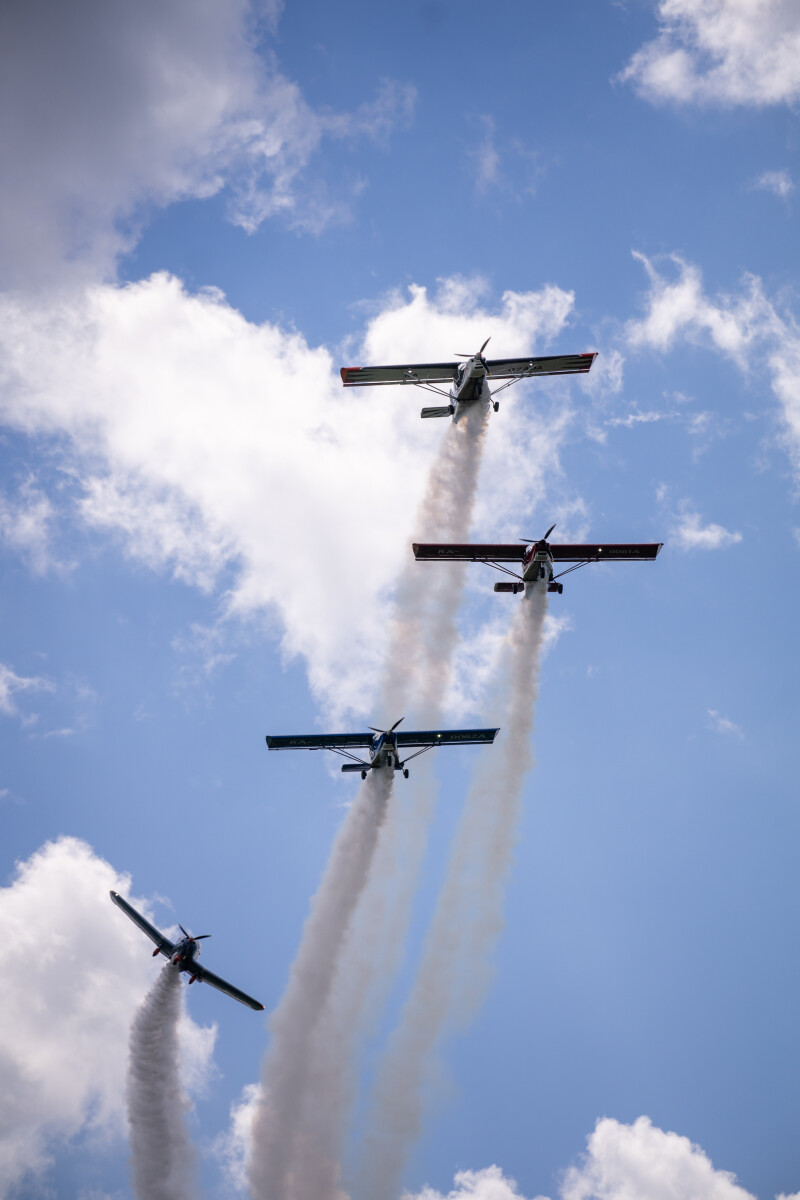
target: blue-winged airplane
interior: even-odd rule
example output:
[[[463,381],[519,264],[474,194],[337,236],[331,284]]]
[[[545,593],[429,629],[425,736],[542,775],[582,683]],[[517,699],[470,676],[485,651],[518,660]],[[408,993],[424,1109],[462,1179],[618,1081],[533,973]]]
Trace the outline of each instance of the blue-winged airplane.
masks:
[[[199,979],[254,1010],[263,1011],[263,1005],[199,964],[196,959],[200,952],[199,941],[212,935],[201,935],[191,936],[180,926],[184,937],[174,944],[162,934],[122,897],[113,890],[109,892],[112,900],[156,945],[153,955],[163,954],[181,971],[190,974],[189,985]]]
[[[520,544],[412,544],[416,561],[468,561],[485,563],[513,577],[513,581],[495,582],[494,592],[515,593],[524,592],[527,584],[546,579],[548,592],[563,593],[563,584],[558,581],[562,576],[591,563],[605,561],[654,561],[664,543],[640,544],[552,544],[547,540],[555,527],[553,524],[542,539],[519,539]],[[573,563],[556,575],[553,569],[554,563]],[[503,565],[505,563],[519,563],[521,575]]]
[[[496,413],[500,404],[493,396],[522,379],[551,375],[587,373],[596,357],[596,352],[568,355],[489,360],[483,357],[488,338],[477,354],[455,356],[467,360],[461,363],[456,362],[341,368],[340,373],[344,387],[389,384],[411,384],[444,396],[448,404],[422,408],[420,415],[423,419],[452,416],[456,422],[472,404],[479,402],[491,405]],[[494,380],[508,380],[493,390],[490,385]]]
[[[388,731],[370,727],[370,732],[324,735],[267,736],[266,740],[269,750],[298,749],[329,750],[351,760],[341,766],[342,772],[360,772],[362,779],[366,779],[368,771],[384,768],[394,771],[402,771],[405,778],[410,777],[406,762],[432,749],[443,745],[492,744],[500,729],[443,730],[435,731],[395,732],[404,718],[400,718]],[[369,757],[368,762],[351,751],[358,748],[367,750]],[[413,749],[414,753],[404,754]]]

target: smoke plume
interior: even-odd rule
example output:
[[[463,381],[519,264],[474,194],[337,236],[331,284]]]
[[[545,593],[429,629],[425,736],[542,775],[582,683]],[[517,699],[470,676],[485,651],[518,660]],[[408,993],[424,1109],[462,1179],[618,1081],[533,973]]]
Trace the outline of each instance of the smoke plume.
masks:
[[[405,942],[412,901],[436,796],[432,760],[416,765],[402,805],[393,806],[381,838],[369,884],[361,898],[326,1011],[314,1037],[309,1068],[313,1082],[307,1089],[299,1126],[302,1132],[292,1170],[293,1200],[339,1200],[341,1156],[347,1120],[352,1107],[359,1046],[397,970]],[[389,723],[405,710],[424,728],[438,723],[459,633],[455,620],[465,580],[465,564],[441,563],[431,570],[411,560],[400,575],[385,667],[381,712]],[[470,529],[489,410],[476,403],[458,423],[450,423],[433,464],[414,525],[414,536],[420,540],[465,540]]]
[[[491,761],[480,770],[468,797],[444,883],[426,940],[414,987],[390,1041],[376,1081],[365,1150],[356,1189],[359,1200],[391,1200],[395,1197],[405,1159],[421,1128],[426,1068],[443,1032],[454,1019],[466,1020],[482,997],[489,973],[489,955],[502,926],[505,883],[515,841],[524,777],[533,762],[531,744],[547,596],[545,583],[529,586],[512,625],[498,678],[508,699],[504,727]]]
[[[459,636],[455,618],[466,578],[466,563],[416,564],[411,558],[399,577],[382,692],[383,711],[389,715],[411,705],[421,721],[436,720],[448,682],[452,656]],[[490,412],[482,403],[469,406],[464,416],[449,425],[428,478],[425,492],[415,518],[414,540],[465,541],[471,526],[480,466]]]
[[[179,967],[167,963],[136,1013],[131,1029],[127,1097],[133,1183],[138,1200],[191,1200],[196,1193],[194,1182],[194,1155],[184,1123],[186,1104],[179,1077],[178,1021],[181,1014],[181,984]]]
[[[327,1002],[342,948],[358,900],[365,886],[393,784],[393,771],[372,770],[356,797],[337,836],[320,888],[314,897],[285,993],[270,1020],[272,1039],[262,1070],[263,1098],[253,1124],[253,1146],[249,1167],[249,1183],[254,1200],[274,1200],[295,1194],[292,1165],[303,1161],[307,1142],[299,1122],[310,1077],[309,1057],[314,1035]]]

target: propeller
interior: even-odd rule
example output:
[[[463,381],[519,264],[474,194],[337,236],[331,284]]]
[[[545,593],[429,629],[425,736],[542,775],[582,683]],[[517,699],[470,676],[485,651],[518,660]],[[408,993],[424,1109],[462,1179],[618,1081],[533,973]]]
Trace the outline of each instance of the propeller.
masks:
[[[368,727],[371,731],[378,733],[390,735],[404,719],[404,717],[400,717],[389,730],[378,729],[374,727]]]
[[[212,935],[199,935],[193,936],[189,934],[179,922],[179,927],[183,933],[185,937],[191,941],[198,941],[209,937]]]
[[[545,534],[543,538],[539,539],[519,538],[518,540],[525,542],[527,544],[531,544],[535,543],[539,541],[547,541],[550,535],[556,526],[555,522]]]
[[[458,357],[468,358],[472,358],[476,357],[481,358],[483,357],[483,353],[491,338],[490,336],[483,344],[477,354],[468,354],[456,353],[455,356]]]

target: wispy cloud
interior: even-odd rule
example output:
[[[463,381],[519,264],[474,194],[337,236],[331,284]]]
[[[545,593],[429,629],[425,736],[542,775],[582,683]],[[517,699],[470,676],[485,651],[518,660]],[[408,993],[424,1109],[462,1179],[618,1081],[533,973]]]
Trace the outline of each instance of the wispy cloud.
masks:
[[[0,662],[0,712],[7,716],[17,716],[19,711],[15,697],[22,693],[45,692],[51,692],[55,691],[55,685],[50,681],[38,676],[27,677],[16,674],[9,666]]]
[[[529,149],[518,137],[504,138],[499,136],[494,118],[485,114],[479,118],[480,134],[478,142],[468,150],[468,158],[473,176],[475,188],[479,195],[485,195],[493,191],[516,200],[535,194],[537,178],[542,172],[539,156],[536,151]]]
[[[795,191],[795,184],[787,170],[768,170],[764,172],[755,179],[753,186],[758,189],[767,191],[782,199],[786,199]]]
[[[628,345],[635,348],[648,347],[666,352],[680,339],[710,348],[730,359],[744,374],[749,374],[751,366],[766,367],[771,388],[778,402],[782,427],[776,439],[789,454],[796,476],[800,482],[800,324],[793,313],[777,306],[766,295],[760,279],[746,275],[738,294],[706,294],[699,268],[674,254],[667,258],[674,269],[673,278],[666,277],[645,255],[634,252],[634,257],[643,263],[650,282],[646,313],[642,318],[628,322],[626,332]]]
[[[724,717],[717,710],[707,709],[708,727],[721,734],[735,737],[740,740],[744,740],[744,734],[740,726],[728,718]]]
[[[800,96],[800,7],[791,0],[658,0],[659,35],[639,49],[617,79],[632,83],[643,97],[653,102],[762,106],[794,103]]]
[[[700,514],[685,508],[670,533],[670,542],[682,550],[715,550],[736,544],[742,541],[742,533],[729,531],[719,524],[713,523],[703,524]]]

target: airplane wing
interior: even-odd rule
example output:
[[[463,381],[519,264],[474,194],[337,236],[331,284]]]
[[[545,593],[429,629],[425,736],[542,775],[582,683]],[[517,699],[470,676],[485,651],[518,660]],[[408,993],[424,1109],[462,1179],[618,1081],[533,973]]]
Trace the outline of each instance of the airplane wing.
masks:
[[[156,945],[161,952],[170,957],[174,951],[175,946],[128,903],[117,893],[112,890],[110,896],[112,900]]]
[[[596,355],[596,351],[574,355],[549,356],[495,360],[485,360],[488,374],[490,379],[507,378],[523,378],[541,375],[556,375],[589,372]]]
[[[464,744],[492,744],[500,728],[493,729],[478,729],[456,730],[400,732],[395,733],[398,747],[429,746]]]
[[[422,544],[414,543],[413,548],[416,561],[434,560],[489,562],[522,562],[526,547],[524,543],[514,544]]]
[[[609,560],[618,561],[654,561],[663,545],[659,543],[649,544],[607,544],[603,545],[591,544],[550,545],[549,549],[555,562],[576,562]]]
[[[408,384],[454,382],[458,363],[443,363],[341,368],[340,375],[344,386],[359,386],[385,384]]]
[[[273,736],[267,735],[266,740],[269,750],[275,750],[299,748],[310,749],[323,749],[361,747],[369,747],[372,743],[373,734],[369,732],[363,733],[323,735],[303,735]]]
[[[195,961],[190,969],[194,978],[206,983],[234,999],[256,1011],[263,1011],[265,1006]]]

